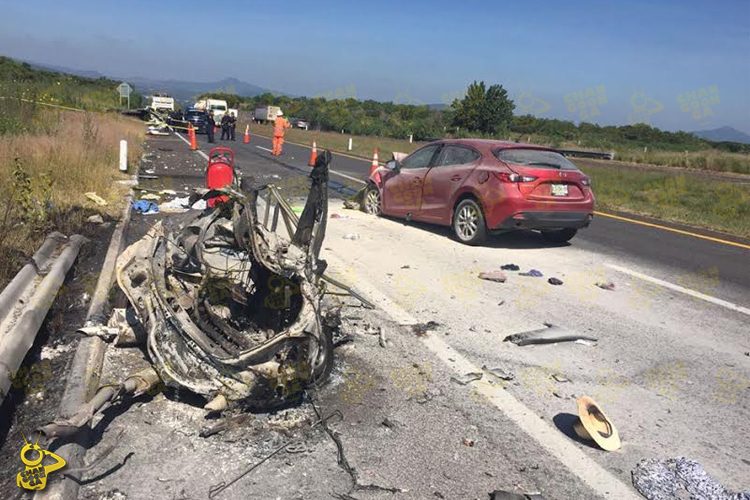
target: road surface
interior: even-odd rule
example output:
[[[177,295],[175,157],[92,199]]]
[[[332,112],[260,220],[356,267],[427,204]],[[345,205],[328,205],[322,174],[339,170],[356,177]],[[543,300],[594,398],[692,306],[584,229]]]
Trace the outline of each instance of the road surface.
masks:
[[[641,459],[685,456],[698,461],[716,478],[734,491],[750,487],[750,340],[747,327],[750,316],[748,249],[600,216],[569,245],[551,247],[531,232],[500,236],[479,247],[467,247],[447,237],[447,230],[341,209],[340,197],[358,189],[369,163],[336,154],[333,165],[331,212],[322,258],[327,259],[331,275],[354,286],[379,307],[374,311],[345,307],[353,341],[338,348],[333,380],[315,395],[324,415],[339,410],[345,419],[331,424],[341,438],[347,461],[358,470],[360,484],[372,483],[400,491],[352,490],[349,477],[337,463],[337,447],[312,423],[317,421],[310,402],[273,415],[257,415],[252,424],[212,438],[196,437],[206,420],[199,402],[159,395],[113,413],[102,426],[91,454],[119,442],[117,451],[89,474],[105,474],[119,460],[127,463],[82,488],[82,498],[99,498],[117,491],[131,498],[205,498],[210,485],[233,479],[288,440],[303,440],[305,449],[270,459],[216,498],[437,498],[485,498],[493,489],[540,492],[547,498],[638,498],[629,475]],[[250,145],[232,143],[243,175],[278,184],[296,204],[306,185],[308,149],[288,144],[281,159],[270,156],[270,141],[254,136]],[[152,150],[162,151],[151,186],[180,190],[201,184],[205,160],[176,137],[152,139]],[[572,435],[577,396],[590,395],[600,403],[619,430],[623,448],[609,454]],[[594,343],[566,343],[521,347],[502,340],[508,335],[544,328],[545,323],[599,340]],[[109,350],[103,379],[114,378],[146,363],[138,350]],[[479,280],[478,273],[508,263],[543,272],[543,279],[509,272],[506,284]],[[130,240],[139,238],[154,219],[136,216]],[[436,322],[424,337],[414,334],[411,324]],[[385,332],[385,349],[371,333],[379,327]],[[599,280],[615,282],[612,292],[594,286]],[[552,275],[565,282],[559,287],[546,283]],[[510,374],[511,381],[497,378],[498,369]]]

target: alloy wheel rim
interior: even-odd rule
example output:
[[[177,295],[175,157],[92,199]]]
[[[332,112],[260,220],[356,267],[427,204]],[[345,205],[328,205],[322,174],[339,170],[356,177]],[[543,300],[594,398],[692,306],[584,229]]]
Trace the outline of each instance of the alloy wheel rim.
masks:
[[[366,201],[366,206],[368,213],[373,214],[378,214],[380,210],[380,196],[377,190],[372,189],[367,192]]]
[[[476,208],[470,205],[466,205],[462,207],[457,216],[456,225],[458,235],[463,240],[470,240],[477,233],[479,216]]]

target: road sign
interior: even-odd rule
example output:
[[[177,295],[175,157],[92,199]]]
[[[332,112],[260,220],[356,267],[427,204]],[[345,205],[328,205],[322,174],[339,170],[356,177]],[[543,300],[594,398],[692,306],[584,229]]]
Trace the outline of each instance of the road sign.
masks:
[[[133,89],[127,82],[122,82],[117,88],[120,98],[120,103],[123,98],[127,98],[127,106],[130,110],[130,95]]]
[[[126,82],[122,82],[117,88],[121,98],[128,98],[132,92],[132,87]]]

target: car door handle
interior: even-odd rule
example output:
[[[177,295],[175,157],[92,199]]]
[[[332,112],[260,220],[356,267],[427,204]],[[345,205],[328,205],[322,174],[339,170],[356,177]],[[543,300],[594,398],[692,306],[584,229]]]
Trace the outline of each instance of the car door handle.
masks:
[[[458,181],[462,179],[463,178],[459,175],[455,175],[450,178],[451,181]]]

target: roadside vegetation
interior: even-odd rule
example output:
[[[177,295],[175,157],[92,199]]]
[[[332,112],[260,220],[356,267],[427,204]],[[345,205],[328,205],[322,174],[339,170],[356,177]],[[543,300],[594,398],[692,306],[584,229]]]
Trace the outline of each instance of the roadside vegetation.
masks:
[[[99,226],[86,222],[89,216],[99,214],[106,220],[118,217],[122,208],[122,198],[128,188],[114,182],[124,177],[118,172],[119,141],[126,138],[129,143],[129,163],[134,166],[140,157],[140,145],[144,139],[142,122],[112,114],[87,112],[51,111],[15,100],[0,101],[0,115],[18,124],[17,128],[0,133],[0,288],[1,290],[38,248],[49,232],[58,231],[68,235],[75,233],[90,234]],[[97,205],[85,197],[85,192],[95,192],[109,203],[105,206]]]

